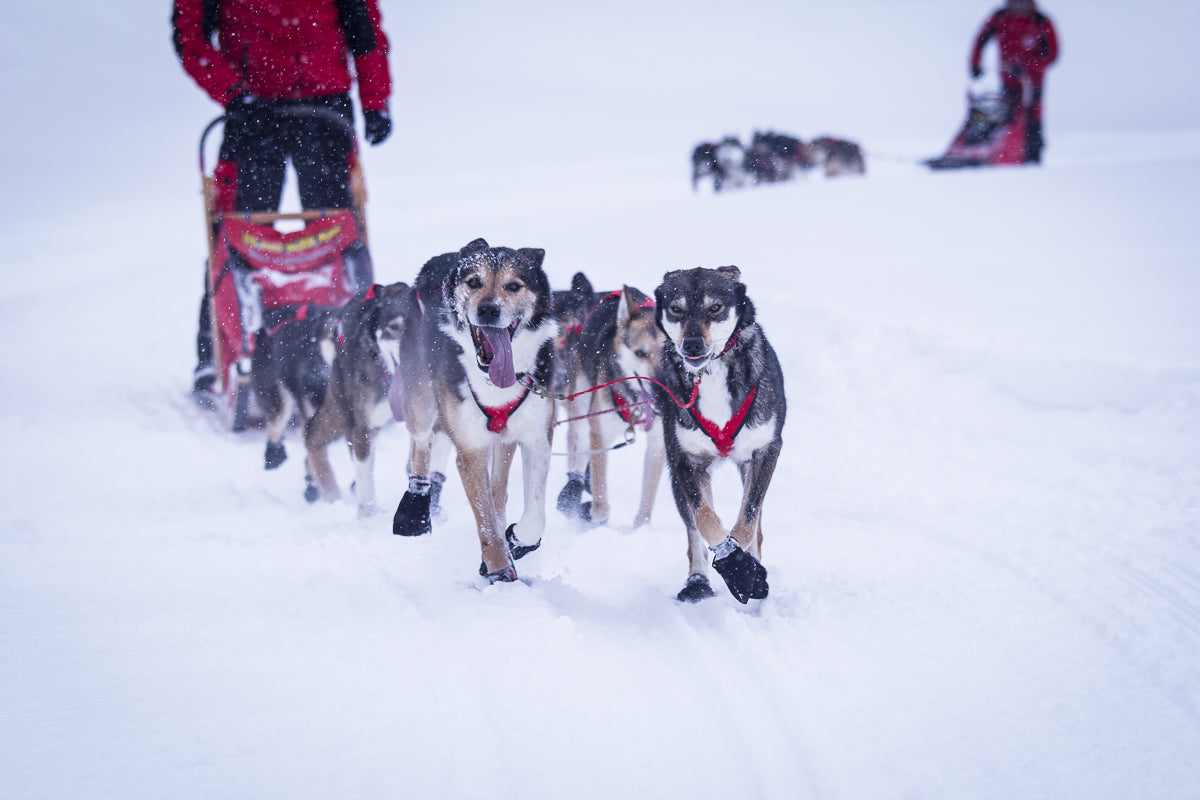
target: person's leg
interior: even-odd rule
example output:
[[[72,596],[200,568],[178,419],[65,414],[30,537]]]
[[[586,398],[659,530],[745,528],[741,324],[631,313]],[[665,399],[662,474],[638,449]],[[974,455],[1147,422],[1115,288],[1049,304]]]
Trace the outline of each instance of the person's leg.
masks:
[[[289,121],[289,154],[296,172],[301,203],[304,208],[349,208],[352,204],[350,181],[350,157],[355,148],[353,125],[353,107],[348,95],[337,95],[318,99],[294,107],[298,115]]]
[[[1027,129],[1025,155],[1026,161],[1030,163],[1040,163],[1044,144],[1042,121],[1042,95],[1043,91],[1041,83],[1035,83],[1032,88]]]

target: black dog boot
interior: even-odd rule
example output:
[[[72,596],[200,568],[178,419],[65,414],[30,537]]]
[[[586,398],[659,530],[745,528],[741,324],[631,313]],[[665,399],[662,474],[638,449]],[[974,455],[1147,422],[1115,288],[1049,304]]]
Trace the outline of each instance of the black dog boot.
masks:
[[[431,479],[421,476],[411,476],[409,488],[403,496],[394,515],[393,526],[393,534],[403,536],[418,536],[428,534],[432,532],[431,507]]]
[[[283,464],[287,457],[286,451],[282,442],[272,442],[268,440],[266,447],[264,458],[264,470],[272,470],[277,468]]]
[[[320,491],[312,475],[305,475],[305,484],[304,499],[309,503],[316,503],[320,498]]]
[[[505,533],[505,537],[507,545],[511,558],[515,561],[520,559],[539,548],[541,544],[541,538],[535,544],[529,545],[523,543],[518,540],[515,531],[515,523],[508,526]]]
[[[582,498],[585,489],[584,474],[579,472],[568,472],[568,482],[559,493],[556,506],[558,511],[569,518],[576,519],[583,517]]]
[[[446,520],[446,514],[440,503],[440,499],[444,483],[446,479],[445,474],[438,472],[433,472],[431,476],[430,498],[431,514],[432,518],[441,521]]]
[[[677,595],[677,602],[695,603],[716,596],[706,575],[700,574],[692,574],[688,578],[684,588]]]
[[[503,570],[497,573],[488,573],[485,563],[481,561],[479,572],[480,576],[487,577],[492,584],[498,580],[508,581],[516,579],[515,567],[511,563],[538,549],[541,544],[541,540],[532,545],[527,545],[519,541],[515,535],[515,523],[509,525],[505,533],[506,544],[511,560],[508,570],[512,571],[512,578],[499,577],[507,571]]]
[[[750,599],[764,599],[768,596],[767,571],[755,557],[741,548],[730,535],[719,546],[712,548],[714,555],[712,566],[722,577],[730,591],[737,600],[744,604]]]

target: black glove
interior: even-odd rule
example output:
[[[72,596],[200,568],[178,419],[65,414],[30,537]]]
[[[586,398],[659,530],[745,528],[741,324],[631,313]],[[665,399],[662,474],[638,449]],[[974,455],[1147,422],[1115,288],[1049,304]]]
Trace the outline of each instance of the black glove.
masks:
[[[982,67],[975,65],[970,68],[970,74],[972,78],[978,78],[982,76],[983,72]]]
[[[372,145],[378,145],[390,136],[392,124],[388,112],[376,110],[365,110],[364,115],[365,119],[364,134],[367,141]]]
[[[744,604],[750,599],[765,599],[768,595],[767,571],[755,557],[744,550],[731,537],[714,549],[713,568],[721,575],[730,591],[738,601]]]

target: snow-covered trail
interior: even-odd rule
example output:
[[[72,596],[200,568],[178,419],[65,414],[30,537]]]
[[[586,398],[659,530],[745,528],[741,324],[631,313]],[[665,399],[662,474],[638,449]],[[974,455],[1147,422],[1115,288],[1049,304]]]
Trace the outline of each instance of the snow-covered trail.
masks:
[[[214,110],[173,63],[164,4],[142,0],[128,8],[32,6],[3,32],[0,93],[21,118],[2,131],[10,225],[0,297],[0,433],[0,796],[17,798],[426,797],[1106,798],[1194,799],[1200,782],[1200,352],[1196,321],[1200,148],[1186,46],[1200,7],[1168,0],[1120,11],[1075,0],[1054,3],[1066,54],[1051,76],[1046,167],[933,175],[902,161],[935,154],[960,122],[963,48],[984,10],[942,1],[904,8],[871,0],[814,8],[756,0],[732,16],[720,4],[616,3],[601,8],[460,2],[390,9],[401,121],[387,146],[366,150],[372,244],[381,281],[410,279],[424,260],[482,235],[497,244],[543,247],[556,286],[583,268],[598,287],[630,283],[650,292],[667,268],[738,263],[786,370],[790,410],[783,457],[764,512],[771,598],[746,608],[724,595],[693,607],[673,601],[686,573],[685,538],[664,480],[650,526],[631,531],[642,445],[613,454],[614,524],[581,532],[552,511],[544,546],[519,564],[525,583],[484,588],[477,577],[478,543],[458,478],[447,482],[448,518],[423,540],[391,537],[388,515],[360,523],[351,504],[306,505],[297,440],[281,470],[263,471],[261,434],[230,435],[186,398],[204,247],[193,141]],[[752,126],[857,137],[876,159],[863,180],[808,180],[717,196],[688,189],[687,150],[701,137],[749,133]],[[393,506],[404,484],[405,432],[389,428],[377,460],[381,507]],[[715,488],[726,520],[738,503],[736,474],[725,468]],[[351,481],[349,458],[333,449],[343,490]],[[556,459],[550,497],[565,478]]]

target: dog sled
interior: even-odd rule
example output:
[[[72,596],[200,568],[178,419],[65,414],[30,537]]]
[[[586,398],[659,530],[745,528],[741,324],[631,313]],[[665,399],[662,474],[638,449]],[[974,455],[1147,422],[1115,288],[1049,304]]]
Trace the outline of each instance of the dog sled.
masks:
[[[968,113],[964,124],[942,156],[927,159],[924,163],[934,170],[999,165],[1016,165],[1026,163],[1026,146],[1028,130],[1027,98],[1015,98],[1000,91],[967,91]]]
[[[218,159],[210,174],[205,161],[205,146],[210,133],[225,120],[224,115],[210,122],[200,138],[199,157],[208,247],[206,279],[213,362],[215,367],[214,402],[223,420],[234,431],[242,431],[255,420],[252,373],[254,348],[260,332],[273,330],[301,313],[309,305],[341,307],[372,280],[364,211],[366,195],[357,149],[351,152],[352,207],[288,212],[235,212],[235,184],[230,178],[234,166]],[[331,113],[328,117],[349,128],[343,119]]]

